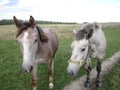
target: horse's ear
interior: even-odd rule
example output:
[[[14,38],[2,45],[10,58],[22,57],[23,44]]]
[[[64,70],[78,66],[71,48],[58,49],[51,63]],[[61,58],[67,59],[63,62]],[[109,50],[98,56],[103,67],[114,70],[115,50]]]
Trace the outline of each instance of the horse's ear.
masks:
[[[17,28],[20,28],[22,25],[22,23],[14,16],[13,15],[13,20]]]
[[[92,29],[87,32],[87,36],[86,39],[88,39],[92,37],[93,33],[93,29]]]
[[[35,21],[33,17],[31,15],[29,21],[29,22],[32,27],[36,26],[35,25]]]
[[[95,29],[100,29],[101,27],[101,25],[99,23],[95,22],[93,23],[95,27]]]
[[[75,29],[73,29],[73,35],[75,36],[76,35],[78,31]]]
[[[76,35],[78,31],[75,29],[73,29],[73,34],[75,40],[76,36]]]

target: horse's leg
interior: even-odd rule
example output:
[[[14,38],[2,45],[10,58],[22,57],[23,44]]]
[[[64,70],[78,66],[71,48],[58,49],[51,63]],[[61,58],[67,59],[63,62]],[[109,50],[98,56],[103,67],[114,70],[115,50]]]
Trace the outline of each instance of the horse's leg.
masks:
[[[101,87],[102,86],[102,82],[100,77],[101,67],[102,59],[97,59],[97,68],[96,66],[97,74],[96,85],[97,87]]]
[[[37,90],[37,65],[35,65],[33,69],[32,76],[32,78],[33,90]]]
[[[54,86],[53,81],[54,67],[54,60],[52,59],[48,65],[48,69],[49,81],[49,87],[51,90]]]
[[[91,65],[89,65],[86,69],[87,73],[86,82],[84,84],[85,87],[87,88],[91,87],[90,80],[90,75],[91,69]]]

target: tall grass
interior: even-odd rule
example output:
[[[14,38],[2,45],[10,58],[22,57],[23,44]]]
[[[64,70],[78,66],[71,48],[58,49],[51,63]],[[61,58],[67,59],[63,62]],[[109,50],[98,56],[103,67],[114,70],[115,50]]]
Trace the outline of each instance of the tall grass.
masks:
[[[31,74],[26,74],[22,71],[21,67],[22,61],[22,56],[20,52],[18,43],[16,41],[14,35],[15,37],[16,28],[13,26],[9,26],[0,26],[0,30],[4,33],[0,34],[0,90],[32,90],[32,87]],[[79,25],[46,25],[48,26],[41,25],[42,27],[46,27],[53,28],[57,33],[59,40],[59,47],[55,56],[55,66],[54,83],[55,85],[54,90],[62,90],[64,86],[68,84],[72,81],[76,79],[82,75],[85,74],[85,70],[84,69],[80,69],[79,74],[77,77],[73,78],[69,77],[66,69],[68,64],[67,61],[70,57],[71,53],[70,52],[70,45],[73,39],[72,34],[72,29],[75,28],[79,28]],[[119,40],[120,32],[119,28],[106,27],[102,29],[104,29],[105,35],[107,39],[107,43],[108,47],[106,53],[106,58],[110,57],[111,55],[119,50],[120,50],[120,42]],[[119,63],[107,77],[103,79],[103,86],[101,90],[120,90],[119,83],[119,81],[120,77],[119,68],[120,64]],[[49,83],[48,78],[47,69],[47,65],[45,64],[41,65],[39,65],[38,74],[38,90],[49,90],[48,83]],[[10,34],[9,32],[10,31],[14,34]],[[112,86],[112,88],[110,87],[108,86]]]

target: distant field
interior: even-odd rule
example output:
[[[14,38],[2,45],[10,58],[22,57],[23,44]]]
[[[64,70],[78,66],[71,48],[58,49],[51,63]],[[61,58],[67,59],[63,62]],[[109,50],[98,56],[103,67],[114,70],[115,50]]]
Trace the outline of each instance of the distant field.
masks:
[[[15,39],[16,27],[13,25],[3,25],[5,26],[0,26],[0,90],[32,90],[31,77],[31,75],[30,74],[26,74],[21,70],[22,56],[19,49],[19,46]],[[85,74],[85,70],[83,69],[80,70],[78,76],[74,78],[69,77],[66,70],[68,64],[67,61],[70,57],[70,45],[73,39],[72,34],[72,29],[75,28],[77,29],[80,28],[80,25],[76,24],[71,25],[59,24],[60,25],[54,24],[56,25],[40,25],[38,26],[44,27],[53,28],[56,32],[58,36],[59,40],[59,48],[55,56],[55,67],[54,82],[55,86],[54,90],[62,90],[64,86],[70,83],[70,81],[76,80],[78,78],[82,75]],[[120,27],[112,27],[110,26],[112,25],[103,27],[104,32],[107,39],[107,43],[108,45],[106,54],[106,58],[110,57],[112,54],[120,50]],[[120,90],[120,74],[119,70],[120,66],[120,63],[118,63],[113,69],[110,74],[106,76],[103,80],[103,87],[99,89],[92,89],[95,90]],[[38,90],[49,90],[48,84],[47,65],[41,65],[39,66],[38,77],[39,81],[38,82]]]
[[[73,33],[71,33],[73,29],[74,28],[78,29],[80,26],[80,24],[71,24],[73,25],[69,24],[65,25],[67,24],[46,24],[48,25],[43,24],[41,25],[37,25],[43,28],[51,28],[56,31],[57,34],[59,38],[69,38],[69,35],[71,38],[72,34]],[[0,40],[15,40],[17,29],[15,26],[16,25],[0,25]]]

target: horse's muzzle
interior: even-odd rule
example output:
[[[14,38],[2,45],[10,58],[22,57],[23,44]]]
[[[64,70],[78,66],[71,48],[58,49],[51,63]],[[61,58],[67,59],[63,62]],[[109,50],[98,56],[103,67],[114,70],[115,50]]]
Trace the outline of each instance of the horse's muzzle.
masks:
[[[71,76],[74,76],[74,72],[72,71],[71,70],[68,74]]]
[[[27,73],[28,73],[28,74],[32,72],[33,68],[33,66],[29,66],[29,67],[22,66],[23,70]]]

